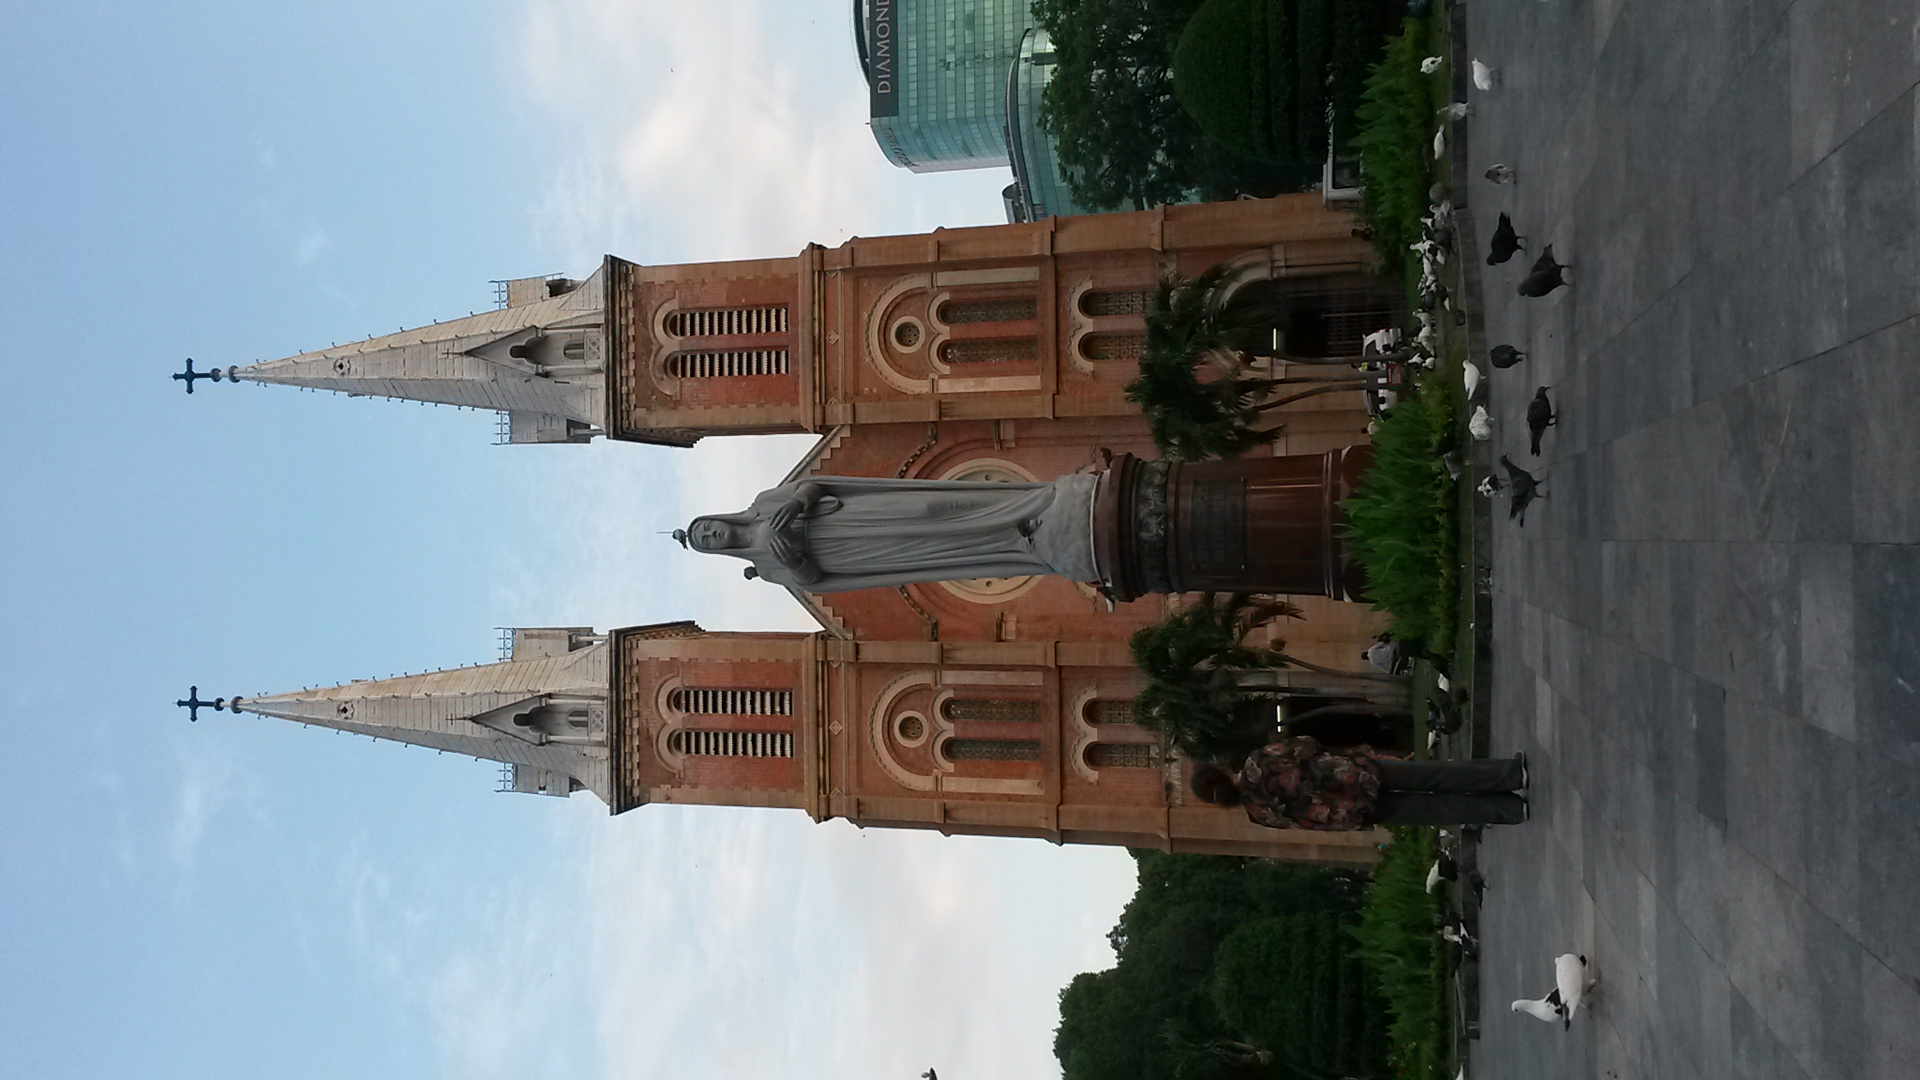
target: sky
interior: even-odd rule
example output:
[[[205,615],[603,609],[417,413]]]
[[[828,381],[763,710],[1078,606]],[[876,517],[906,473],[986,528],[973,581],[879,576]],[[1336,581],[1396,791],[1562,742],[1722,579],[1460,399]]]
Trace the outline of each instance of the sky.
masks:
[[[494,659],[497,626],[624,625],[692,616],[711,629],[810,628],[786,596],[681,552],[658,534],[699,512],[735,508],[784,473],[807,439],[713,439],[690,451],[628,445],[494,447],[491,414],[205,382],[189,398],[167,373],[271,358],[487,307],[493,278],[590,271],[608,251],[644,263],[794,254],[807,242],[1000,221],[1004,169],[918,176],[887,166],[867,131],[845,0],[295,0],[161,4],[31,0],[0,9],[0,454],[0,723],[11,782],[0,786],[0,1077],[913,1077],[932,1065],[945,1080],[1058,1076],[1050,1050],[1059,990],[1074,973],[1111,964],[1104,936],[1133,887],[1132,862],[1120,851],[815,825],[798,812],[654,806],[612,819],[597,800],[496,794],[493,765],[257,718],[207,712],[190,725],[174,698],[259,693]]]

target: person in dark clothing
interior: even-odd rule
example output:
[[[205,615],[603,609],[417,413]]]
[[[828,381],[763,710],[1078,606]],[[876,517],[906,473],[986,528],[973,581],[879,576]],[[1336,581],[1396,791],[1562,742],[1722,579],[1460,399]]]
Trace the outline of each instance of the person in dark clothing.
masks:
[[[1312,737],[1298,736],[1270,744],[1251,754],[1237,773],[1213,762],[1195,765],[1190,780],[1191,789],[1202,800],[1222,806],[1243,806],[1251,820],[1267,827],[1346,830],[1378,825],[1423,825],[1442,826],[1518,824],[1528,820],[1527,802],[1518,792],[1528,784],[1524,755],[1503,759],[1407,762],[1380,755],[1365,746],[1327,751]]]

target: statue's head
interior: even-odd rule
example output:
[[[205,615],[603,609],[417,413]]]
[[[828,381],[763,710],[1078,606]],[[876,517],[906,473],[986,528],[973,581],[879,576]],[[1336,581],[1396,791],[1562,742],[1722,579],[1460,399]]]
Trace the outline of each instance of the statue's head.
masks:
[[[684,533],[683,543],[693,550],[708,553],[720,553],[746,546],[747,540],[744,529],[738,524],[717,516],[702,516],[695,519]]]

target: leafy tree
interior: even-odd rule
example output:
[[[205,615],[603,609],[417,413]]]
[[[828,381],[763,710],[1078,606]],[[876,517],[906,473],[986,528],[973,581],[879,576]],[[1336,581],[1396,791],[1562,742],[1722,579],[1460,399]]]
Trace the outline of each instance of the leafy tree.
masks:
[[[1294,1059],[1312,1069],[1344,1075],[1381,1072],[1384,1066],[1385,1007],[1358,956],[1346,947],[1347,932],[1337,912],[1299,911],[1243,921],[1218,947],[1211,977],[1210,990],[1222,1023],[1255,1045],[1286,1048]]]
[[[1203,0],[1034,0],[1032,14],[1049,35],[1057,64],[1042,97],[1040,123],[1052,138],[1076,201],[1092,209],[1144,208],[1193,198],[1224,199],[1243,194],[1267,195],[1312,183],[1298,171],[1238,156],[1207,137],[1175,99],[1172,72],[1173,53],[1182,29]]]
[[[1130,643],[1133,660],[1147,682],[1135,700],[1135,722],[1164,736],[1179,751],[1190,758],[1236,762],[1272,738],[1274,728],[1273,702],[1282,691],[1260,686],[1262,673],[1283,667],[1293,667],[1329,675],[1397,685],[1405,680],[1384,674],[1338,671],[1302,661],[1274,648],[1250,646],[1244,641],[1254,628],[1279,617],[1299,614],[1290,604],[1274,601],[1256,602],[1244,594],[1225,596],[1209,592],[1194,604],[1134,633]]]
[[[1340,365],[1359,358],[1303,358],[1283,354],[1273,343],[1288,330],[1293,315],[1271,289],[1235,287],[1230,266],[1220,263],[1190,279],[1174,272],[1163,278],[1150,301],[1146,317],[1146,340],[1137,378],[1126,384],[1126,395],[1146,412],[1157,447],[1169,457],[1185,460],[1237,457],[1276,438],[1279,428],[1263,426],[1266,411],[1318,394],[1361,388],[1358,379],[1272,378],[1254,374],[1249,362],[1255,357],[1282,358],[1301,364]],[[1308,388],[1277,398],[1267,398],[1279,386],[1305,384]]]

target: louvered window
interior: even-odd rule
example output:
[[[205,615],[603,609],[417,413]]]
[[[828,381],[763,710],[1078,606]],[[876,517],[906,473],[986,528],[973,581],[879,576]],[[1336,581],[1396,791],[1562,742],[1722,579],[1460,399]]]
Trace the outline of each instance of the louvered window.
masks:
[[[1035,340],[1030,338],[1012,339],[952,341],[944,343],[940,350],[942,360],[950,364],[1031,361],[1037,358],[1037,346]]]
[[[949,721],[1004,722],[1037,722],[1039,718],[1039,707],[1036,701],[999,699],[962,699],[956,698],[947,700],[944,706],[944,714]]]
[[[671,708],[690,714],[723,715],[770,715],[791,716],[793,711],[791,690],[766,689],[675,689],[669,694],[668,703]]]
[[[1095,333],[1082,339],[1082,352],[1089,360],[1137,360],[1143,355],[1145,343],[1144,334],[1127,334]]]
[[[1151,744],[1139,743],[1103,743],[1095,743],[1087,749],[1086,758],[1088,765],[1096,769],[1113,768],[1136,768],[1147,769],[1159,767],[1157,747]]]
[[[788,350],[783,348],[752,350],[713,350],[676,353],[668,358],[666,365],[669,374],[679,378],[715,378],[766,375],[786,375],[789,369]]]
[[[793,737],[792,733],[740,731],[682,730],[671,735],[668,743],[675,752],[689,756],[746,757],[753,758],[791,758],[793,754]]]
[[[1145,315],[1150,294],[1144,290],[1101,290],[1086,293],[1081,298],[1080,307],[1083,314],[1090,317]]]
[[[941,321],[951,324],[1027,321],[1036,318],[1036,303],[1033,297],[1010,297],[984,300],[950,301],[940,306],[939,317]]]
[[[953,738],[944,743],[944,751],[947,758],[953,761],[1011,761],[1030,762],[1039,760],[1039,741],[1030,740]]]
[[[782,333],[788,330],[788,310],[784,305],[719,309],[676,311],[669,314],[665,322],[667,332],[678,337],[701,337]]]
[[[1086,716],[1090,722],[1096,725],[1129,724],[1134,722],[1134,702],[1130,700],[1096,699],[1089,703]]]

